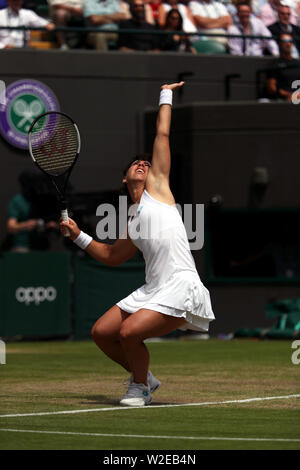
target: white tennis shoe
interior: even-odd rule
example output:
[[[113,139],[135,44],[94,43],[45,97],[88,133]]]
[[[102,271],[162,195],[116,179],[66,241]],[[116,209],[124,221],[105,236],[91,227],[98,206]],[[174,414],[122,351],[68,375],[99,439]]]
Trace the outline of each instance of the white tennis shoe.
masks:
[[[148,371],[147,380],[148,384],[150,388],[150,392],[153,393],[161,386],[161,382],[154,376],[150,370]]]
[[[148,372],[147,378],[147,382],[150,388],[150,393],[154,393],[161,385],[161,382],[154,376],[150,370]],[[130,380],[126,382],[126,385],[133,383],[133,376],[131,375],[129,379]]]
[[[142,406],[149,405],[152,400],[150,392],[150,387],[143,384],[138,384],[132,381],[129,385],[127,392],[120,400],[120,404],[126,406]]]

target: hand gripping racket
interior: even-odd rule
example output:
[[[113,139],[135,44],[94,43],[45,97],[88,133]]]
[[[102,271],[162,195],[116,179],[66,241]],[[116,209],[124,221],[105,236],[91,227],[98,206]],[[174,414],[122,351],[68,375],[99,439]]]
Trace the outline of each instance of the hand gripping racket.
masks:
[[[28,134],[28,140],[29,152],[34,162],[51,180],[58,194],[60,203],[61,215],[63,221],[68,222],[68,217],[67,204],[65,198],[67,184],[72,170],[79,155],[81,143],[79,131],[75,122],[67,115],[63,113],[55,111],[49,111],[35,118],[30,127]],[[65,236],[70,236],[70,232],[66,229]]]

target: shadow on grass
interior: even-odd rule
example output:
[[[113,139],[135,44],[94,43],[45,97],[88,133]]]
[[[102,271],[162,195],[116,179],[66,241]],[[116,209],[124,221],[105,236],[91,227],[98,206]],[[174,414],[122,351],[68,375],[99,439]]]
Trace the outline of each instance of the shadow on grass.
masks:
[[[80,402],[80,404],[89,405],[107,405],[120,406],[119,399],[113,399],[107,396],[103,395],[88,395],[90,396],[85,396],[81,397],[83,401]],[[152,402],[152,405],[171,405],[175,403],[158,401],[154,399]]]

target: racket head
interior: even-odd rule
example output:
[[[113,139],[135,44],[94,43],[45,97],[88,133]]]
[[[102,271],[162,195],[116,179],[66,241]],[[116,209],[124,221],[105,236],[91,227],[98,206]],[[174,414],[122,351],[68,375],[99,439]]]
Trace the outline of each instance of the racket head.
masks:
[[[63,175],[69,175],[79,155],[81,144],[80,134],[77,125],[71,117],[64,113],[56,111],[49,111],[36,117],[32,123],[28,132],[28,146],[31,157],[35,163],[40,169],[51,177],[59,177]]]

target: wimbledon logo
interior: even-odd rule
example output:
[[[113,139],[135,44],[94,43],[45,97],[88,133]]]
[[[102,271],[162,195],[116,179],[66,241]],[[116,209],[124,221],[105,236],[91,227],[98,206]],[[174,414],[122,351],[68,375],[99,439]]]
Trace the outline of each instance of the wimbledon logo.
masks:
[[[0,113],[0,132],[5,139],[12,145],[21,149],[28,149],[28,143],[27,136],[30,126],[35,118],[42,113],[49,111],[59,110],[59,104],[57,99],[53,92],[44,84],[35,80],[19,80],[9,85],[6,90],[6,102]]]

